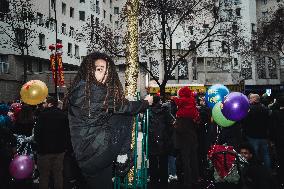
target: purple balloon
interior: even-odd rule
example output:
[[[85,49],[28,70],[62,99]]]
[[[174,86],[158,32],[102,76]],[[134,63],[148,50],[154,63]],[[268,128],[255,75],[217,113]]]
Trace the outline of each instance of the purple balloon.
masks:
[[[30,178],[33,172],[34,164],[33,160],[28,156],[26,155],[21,155],[16,157],[15,157],[10,164],[9,171],[12,177],[16,179],[23,179]]]
[[[249,101],[247,97],[243,94],[239,92],[232,92],[224,99],[222,112],[225,117],[230,120],[235,121],[239,121],[246,117],[247,113],[248,115],[249,107]]]

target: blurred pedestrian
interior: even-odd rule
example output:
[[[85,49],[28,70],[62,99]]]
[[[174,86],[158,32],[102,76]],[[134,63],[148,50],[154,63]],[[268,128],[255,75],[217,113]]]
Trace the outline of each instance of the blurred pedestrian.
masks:
[[[270,122],[269,111],[267,107],[260,103],[260,96],[257,94],[251,94],[249,98],[250,106],[250,110],[247,116],[243,121],[243,129],[247,139],[251,146],[253,147],[256,157],[264,161],[264,165],[270,170],[271,170],[271,162],[269,150],[269,127],[271,124]]]
[[[177,119],[176,124],[176,143],[177,147],[180,151],[179,155],[181,160],[183,171],[183,178],[180,178],[180,182],[182,183],[184,188],[192,188],[197,184],[199,175],[198,162],[198,156],[197,152],[198,148],[197,127],[197,122],[199,122],[199,113],[197,109],[195,100],[192,94],[192,91],[187,87],[182,87],[178,92],[178,97],[174,97],[173,99],[177,106],[177,111],[176,115]],[[180,177],[182,176],[177,176]]]
[[[162,107],[161,100],[159,96],[154,96],[153,103],[150,108],[149,123],[149,163],[150,183],[150,187],[154,189],[157,188],[167,188],[168,182],[168,157],[171,147],[172,149],[170,138],[170,131],[171,117],[166,106]]]
[[[37,144],[38,158],[37,162],[40,175],[39,189],[48,189],[50,174],[52,173],[54,181],[54,189],[63,189],[63,161],[65,152],[67,148],[68,136],[68,118],[66,114],[61,110],[57,108],[58,102],[56,98],[51,97],[47,97],[47,98],[44,104],[44,110],[40,113],[35,127],[34,138]]]

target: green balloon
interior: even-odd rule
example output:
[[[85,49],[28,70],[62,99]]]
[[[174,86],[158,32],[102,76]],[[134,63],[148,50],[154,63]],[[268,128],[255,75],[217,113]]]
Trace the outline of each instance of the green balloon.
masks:
[[[219,126],[224,127],[228,127],[234,124],[236,122],[234,121],[229,120],[222,114],[221,110],[221,106],[222,104],[223,103],[219,102],[215,104],[212,110],[212,116],[214,120]]]

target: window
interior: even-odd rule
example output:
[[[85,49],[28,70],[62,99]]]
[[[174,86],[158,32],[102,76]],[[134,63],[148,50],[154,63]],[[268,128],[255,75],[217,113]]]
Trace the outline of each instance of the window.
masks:
[[[196,44],[196,41],[190,41],[190,47],[191,49],[195,48]]]
[[[24,29],[17,28],[16,30],[15,28],[15,34],[16,42],[22,46],[25,42],[25,34]]]
[[[142,27],[143,22],[142,19],[139,19],[138,22],[139,27]]]
[[[75,56],[76,58],[80,58],[79,53],[79,46],[77,45],[75,45]]]
[[[85,3],[85,0],[80,0],[80,3]]]
[[[181,60],[181,61],[178,65],[178,79],[188,79],[188,62],[184,59],[185,60]]]
[[[105,3],[105,0],[102,1]]]
[[[66,34],[66,24],[64,23],[62,23],[61,29],[61,33],[64,34]]]
[[[30,61],[28,61],[27,64],[27,71],[29,72],[33,72],[33,63]]]
[[[110,8],[112,8],[112,0],[110,0]]]
[[[110,14],[110,21],[112,24],[112,14]]]
[[[225,41],[222,41],[222,52],[227,52],[228,49],[227,44]]]
[[[181,42],[177,43],[176,44],[176,49],[181,49]]]
[[[263,11],[262,14],[263,18],[264,17],[268,16],[268,11]]]
[[[153,74],[156,79],[159,79],[159,63],[156,59],[155,61],[151,56],[149,59],[150,64],[150,68]],[[151,78],[152,79],[153,79],[152,75]]]
[[[241,15],[241,8],[237,8],[236,11],[236,16],[240,17]]]
[[[114,36],[114,41],[117,45],[119,42],[119,36]]]
[[[56,43],[58,43],[62,44],[62,40],[61,39],[57,39]]]
[[[115,27],[117,27],[118,29],[119,25],[119,21],[115,21]]]
[[[62,14],[65,15],[66,15],[66,4],[62,2]]]
[[[191,35],[193,35],[193,26],[189,26],[189,30]]]
[[[44,50],[46,49],[45,44],[45,35],[43,34],[39,34],[39,49]]]
[[[0,74],[5,74],[9,73],[9,66],[8,59],[8,55],[0,55]]]
[[[251,32],[254,33],[256,32],[256,27],[255,23],[251,23]]]
[[[119,7],[114,7],[114,14],[119,14]]]
[[[1,0],[0,12],[3,13],[8,13],[9,11],[9,1],[7,0]],[[1,14],[0,17],[2,20],[4,17],[4,15]]]
[[[236,58],[234,58],[233,66],[236,67],[238,67],[238,59]]]
[[[207,33],[209,30],[209,24],[203,24],[203,28],[202,33]]]
[[[50,18],[49,23],[49,28],[50,30],[54,30],[55,28],[55,20],[52,18]]]
[[[106,11],[104,9],[103,13],[103,17],[106,18]]]
[[[37,24],[41,26],[43,26],[44,25],[43,20],[43,14],[39,13],[37,13]]]
[[[79,11],[79,20],[84,21],[85,21],[85,12],[83,11]]]
[[[141,50],[141,55],[144,56],[145,56],[147,51],[146,52],[146,47],[142,47]]]
[[[70,7],[70,17],[73,18],[74,18],[74,8],[72,7]]]
[[[55,7],[55,0],[51,0],[50,3],[51,9],[53,9],[54,11]]]
[[[235,40],[233,43],[233,47],[235,52],[237,52],[239,49],[239,44],[238,40]]]
[[[280,66],[284,66],[284,58],[280,58]]]
[[[265,6],[267,4],[267,0],[262,0],[262,2]]]
[[[71,57],[72,57],[72,44],[70,43],[68,43],[68,51],[67,55]]]
[[[97,16],[95,19],[95,23],[96,27],[99,27],[99,18]]]
[[[100,14],[100,12],[99,1],[97,0],[96,3],[96,13],[99,14]]]
[[[210,39],[208,42],[208,51],[212,51],[212,41]]]
[[[69,35],[70,37],[74,37],[74,28],[70,26]]]
[[[237,32],[238,28],[239,30],[237,22],[233,22],[232,27],[233,32]]]

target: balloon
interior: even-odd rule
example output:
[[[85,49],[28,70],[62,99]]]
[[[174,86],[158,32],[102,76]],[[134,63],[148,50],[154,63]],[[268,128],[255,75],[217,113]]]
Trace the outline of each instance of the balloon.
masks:
[[[229,120],[222,114],[221,109],[222,105],[223,106],[221,102],[217,102],[219,103],[215,104],[212,110],[212,116],[214,120],[219,126],[224,127],[228,127],[234,124],[236,122],[234,121]]]
[[[232,92],[226,97],[224,101],[223,106],[222,112],[224,116],[228,119],[235,121],[239,121],[243,119],[248,114],[249,108],[249,101],[247,97],[243,94],[239,92]]]
[[[211,108],[213,108],[216,103],[221,102],[224,100],[225,96],[227,96],[229,93],[229,89],[223,85],[219,84],[217,84],[208,88],[208,90],[206,92],[205,97],[207,105]]]
[[[25,155],[22,155],[15,157],[10,164],[9,171],[13,178],[18,179],[25,179],[31,177],[31,176],[33,172],[34,165],[33,161],[29,156]]]
[[[35,105],[42,103],[46,98],[48,94],[48,89],[45,83],[39,80],[31,80],[23,85],[20,92],[21,96],[21,98],[26,104]]]

